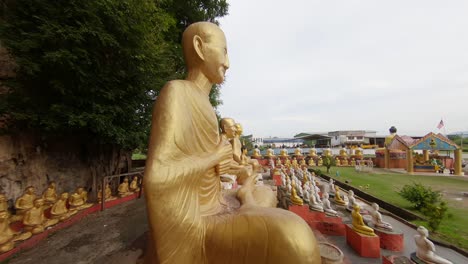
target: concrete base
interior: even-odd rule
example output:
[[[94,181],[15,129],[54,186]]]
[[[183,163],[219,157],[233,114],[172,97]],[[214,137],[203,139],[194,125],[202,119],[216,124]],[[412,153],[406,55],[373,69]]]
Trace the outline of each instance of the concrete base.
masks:
[[[391,255],[389,256],[382,256],[382,264],[412,264],[415,262],[413,262],[408,258],[404,256],[397,256]]]
[[[340,217],[335,217],[341,222],[330,222],[326,220],[320,221],[312,221],[308,222],[309,226],[313,229],[319,230],[322,234],[326,235],[335,236],[344,236],[346,235],[345,224],[343,224]],[[328,219],[328,217],[325,218]]]
[[[386,249],[392,251],[396,251],[398,252],[403,251],[404,247],[404,237],[403,233],[399,232],[395,232],[374,228],[374,230],[375,234],[379,237],[380,241],[380,246],[382,249]]]
[[[361,257],[374,258],[380,258],[380,240],[378,236],[368,236],[358,233],[352,229],[351,225],[345,225],[346,231],[346,238],[347,244],[357,252]]]

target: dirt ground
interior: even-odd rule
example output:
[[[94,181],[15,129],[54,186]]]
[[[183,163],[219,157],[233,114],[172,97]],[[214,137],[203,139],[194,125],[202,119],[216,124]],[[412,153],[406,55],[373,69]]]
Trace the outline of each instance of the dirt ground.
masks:
[[[36,247],[19,253],[16,257],[5,263],[12,264],[62,264],[66,263],[81,264],[95,263],[104,264],[114,264],[135,263],[137,258],[142,254],[146,237],[145,233],[148,229],[144,199],[137,199],[97,213],[90,215],[78,223],[66,229],[60,230],[39,243]]]

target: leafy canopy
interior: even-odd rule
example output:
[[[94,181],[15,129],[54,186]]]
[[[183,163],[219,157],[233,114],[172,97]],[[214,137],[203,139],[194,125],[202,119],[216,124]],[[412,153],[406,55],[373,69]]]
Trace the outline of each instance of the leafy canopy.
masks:
[[[96,0],[90,1],[68,0],[6,0],[1,8],[0,39],[13,56],[18,66],[16,78],[8,83],[11,92],[2,95],[0,109],[11,120],[9,130],[29,129],[38,130],[43,134],[82,135],[97,142],[116,144],[129,149],[146,144],[150,123],[151,107],[161,88],[167,80],[183,77],[185,73],[180,42],[182,31],[191,23],[202,20],[216,21],[216,17],[226,15],[228,6],[225,0],[182,1],[176,0]],[[211,97],[214,107],[219,103],[219,89],[214,89]]]

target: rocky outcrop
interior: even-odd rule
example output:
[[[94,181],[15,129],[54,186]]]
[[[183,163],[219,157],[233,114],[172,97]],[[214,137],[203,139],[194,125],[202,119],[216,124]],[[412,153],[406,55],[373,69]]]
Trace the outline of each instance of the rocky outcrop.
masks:
[[[57,182],[57,192],[70,192],[83,185],[91,195],[93,191],[93,179],[99,184],[103,176],[126,172],[128,171],[131,154],[111,146],[93,145],[76,138],[57,137],[44,139],[42,136],[24,133],[20,135],[14,135],[0,136],[0,192],[5,194],[9,201],[10,207],[27,186],[35,186],[37,194],[41,194],[51,180]]]

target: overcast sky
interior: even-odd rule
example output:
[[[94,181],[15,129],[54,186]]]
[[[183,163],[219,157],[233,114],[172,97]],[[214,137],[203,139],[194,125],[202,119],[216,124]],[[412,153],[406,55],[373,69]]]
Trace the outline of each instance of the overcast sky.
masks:
[[[410,1],[396,0],[389,1],[325,0],[230,0],[229,15],[220,20],[221,26],[226,35],[230,65],[221,95],[224,104],[219,108],[222,117],[231,117],[244,125],[244,134],[252,134],[257,137],[281,136],[290,137],[301,132],[343,130],[376,130],[380,134],[388,134],[388,128],[393,125],[397,127],[399,134],[422,135],[430,131],[438,132],[437,125],[442,117],[447,133],[468,130],[468,1],[414,0]]]

